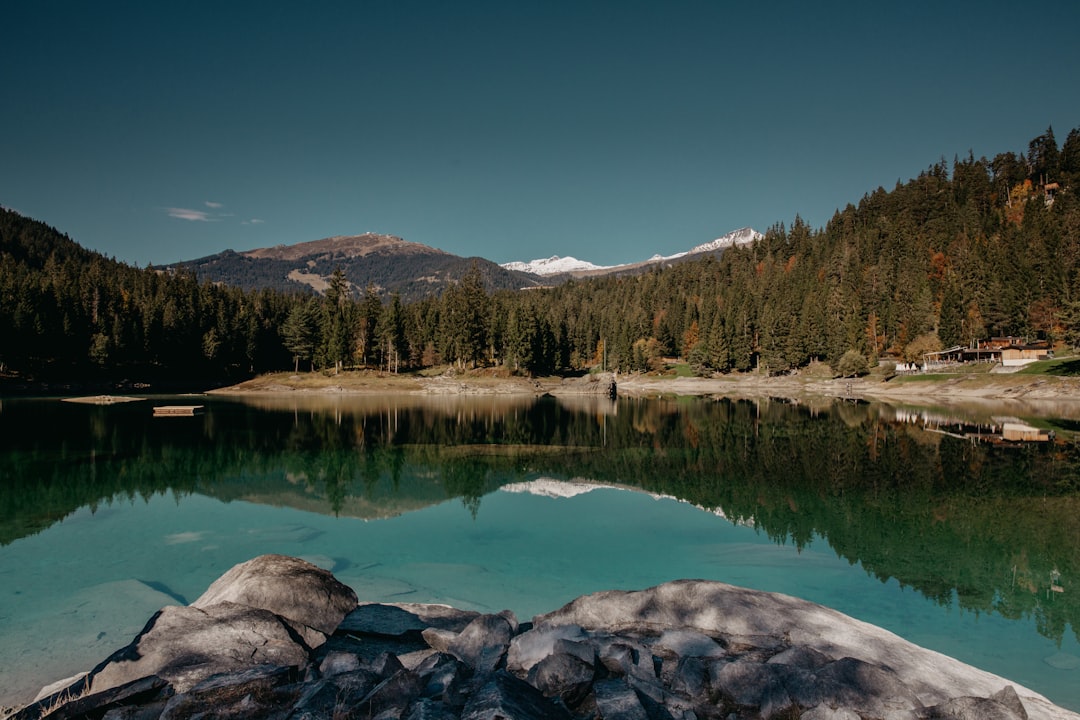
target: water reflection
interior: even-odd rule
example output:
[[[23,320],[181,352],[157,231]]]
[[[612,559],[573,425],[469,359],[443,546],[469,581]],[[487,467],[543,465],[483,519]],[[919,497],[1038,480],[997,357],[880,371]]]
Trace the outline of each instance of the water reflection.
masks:
[[[83,506],[95,508],[113,499],[192,494],[364,518],[390,517],[457,498],[473,513],[483,512],[483,495],[501,487],[544,479],[615,485],[678,498],[756,528],[776,542],[801,547],[822,537],[838,555],[883,580],[894,579],[941,604],[1013,618],[1035,617],[1040,634],[1057,639],[1080,626],[1080,447],[1075,420],[1020,415],[1016,407],[932,410],[863,403],[680,399],[607,401],[593,398],[449,397],[266,396],[235,399],[200,398],[206,414],[187,418],[151,419],[149,403],[77,407],[54,402],[6,401],[0,423],[0,543],[43,530]],[[1020,442],[1017,424],[1034,431],[1040,442]]]

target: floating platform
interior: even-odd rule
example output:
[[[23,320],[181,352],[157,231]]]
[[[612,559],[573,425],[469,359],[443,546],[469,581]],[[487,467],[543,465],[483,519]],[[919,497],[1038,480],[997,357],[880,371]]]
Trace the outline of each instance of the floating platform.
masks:
[[[191,416],[201,414],[204,408],[204,405],[173,405],[169,406],[154,406],[154,417],[163,416]]]

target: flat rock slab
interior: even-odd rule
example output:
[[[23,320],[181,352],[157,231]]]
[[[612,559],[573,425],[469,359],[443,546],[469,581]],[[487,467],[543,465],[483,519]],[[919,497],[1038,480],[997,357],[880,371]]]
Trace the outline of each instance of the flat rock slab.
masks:
[[[1009,684],[1005,679],[909,642],[892,633],[820,605],[786,595],[758,591],[710,581],[679,580],[641,591],[606,591],[578,598],[560,609],[534,618],[535,628],[573,624],[594,632],[624,633],[656,636],[670,630],[695,630],[711,637],[776,638],[791,646],[806,646],[831,658],[853,657],[866,663],[890,668],[924,706],[940,705],[957,695],[957,688],[965,688],[969,694],[989,697]],[[1034,691],[1016,686],[1032,717],[1074,717]]]

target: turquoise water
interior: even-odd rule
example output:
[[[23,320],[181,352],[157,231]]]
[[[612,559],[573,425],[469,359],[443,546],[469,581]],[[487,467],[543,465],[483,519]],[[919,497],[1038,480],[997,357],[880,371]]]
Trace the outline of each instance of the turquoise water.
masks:
[[[682,447],[659,429],[670,423],[685,438],[688,415],[700,430],[724,423],[733,448],[810,434],[808,423],[827,424],[844,439],[852,428],[827,412],[769,408],[775,419],[742,426],[743,411],[760,419],[762,408],[705,404],[619,407],[617,413],[561,409],[548,401],[537,406],[349,408],[276,410],[219,403],[205,417],[146,421],[146,408],[76,408],[7,403],[0,416],[6,423],[21,418],[29,436],[35,423],[67,418],[72,436],[39,441],[38,448],[6,449],[3,503],[6,527],[28,525],[36,532],[7,531],[0,556],[0,704],[23,701],[45,682],[87,669],[127,642],[162,604],[191,602],[224,570],[255,555],[272,552],[300,556],[335,572],[363,600],[447,603],[488,612],[511,608],[523,620],[587,593],[611,588],[636,589],[679,578],[703,578],[791,594],[827,605],[1037,690],[1063,705],[1080,709],[1080,670],[1069,668],[1080,654],[1074,628],[1054,629],[1067,614],[1063,595],[1035,587],[1009,599],[1000,588],[976,588],[970,570],[955,573],[929,562],[912,569],[881,523],[858,524],[817,513],[808,536],[799,528],[822,488],[801,495],[786,486],[776,506],[750,479],[723,467],[726,456],[700,453],[701,436]],[[907,532],[916,556],[936,555],[919,544],[951,542],[957,567],[981,566],[1008,547],[967,549],[914,523]],[[568,451],[555,455],[530,453],[521,424],[546,448],[559,439]],[[582,491],[581,480],[620,484],[558,498],[535,494],[542,489]],[[871,507],[889,494],[860,497],[866,517],[881,512],[899,519],[904,509]],[[931,504],[947,517],[925,527],[961,523],[948,514],[949,495],[931,494]],[[664,477],[630,485],[637,471],[669,475],[673,492],[656,492]],[[892,427],[867,410],[865,433]],[[754,494],[760,518],[749,518],[739,499]],[[609,478],[565,472],[569,469],[611,468]],[[1033,555],[1053,539],[1034,538],[1022,554]],[[845,508],[853,501],[824,494],[824,506]],[[882,537],[850,544],[840,537],[876,532]],[[703,485],[730,507],[701,502]],[[431,442],[430,429],[454,436],[458,442]],[[1016,560],[1010,556],[988,574],[997,578]],[[1041,455],[1025,455],[1021,464],[1029,474]],[[988,455],[973,456],[983,483]],[[33,485],[28,498],[10,490],[14,483]],[[868,570],[849,548],[865,546]],[[836,452],[836,445],[818,435],[817,448]],[[779,461],[790,469],[806,463],[789,455]],[[87,487],[100,487],[96,500],[84,502]],[[995,482],[1008,483],[1013,476],[1002,470]],[[982,605],[977,598],[988,591],[997,595]]]

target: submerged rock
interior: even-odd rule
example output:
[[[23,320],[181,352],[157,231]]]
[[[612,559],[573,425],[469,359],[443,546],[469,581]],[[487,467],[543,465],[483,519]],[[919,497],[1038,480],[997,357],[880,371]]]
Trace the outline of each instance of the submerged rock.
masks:
[[[436,605],[357,603],[328,572],[291,558],[267,555],[231,569],[190,607],[167,607],[155,615],[134,641],[65,689],[17,712],[11,720],[38,720],[49,710],[52,718],[138,720],[228,717],[443,720],[523,720],[555,718],[582,720],[685,720],[799,717],[805,720],[968,720],[1080,720],[1080,716],[1054,705],[1040,695],[834,611],[796,598],[701,581],[676,581],[638,592],[607,592],[583,597],[520,626],[512,613],[484,615]]]

